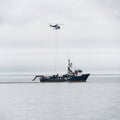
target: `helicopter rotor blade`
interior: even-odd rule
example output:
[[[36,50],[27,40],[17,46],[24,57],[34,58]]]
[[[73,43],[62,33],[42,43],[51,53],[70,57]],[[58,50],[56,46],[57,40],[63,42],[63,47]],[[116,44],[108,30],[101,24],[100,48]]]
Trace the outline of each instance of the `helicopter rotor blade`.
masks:
[[[63,25],[65,24],[59,23],[50,23],[50,25]]]
[[[63,24],[56,24],[59,25],[65,25]]]

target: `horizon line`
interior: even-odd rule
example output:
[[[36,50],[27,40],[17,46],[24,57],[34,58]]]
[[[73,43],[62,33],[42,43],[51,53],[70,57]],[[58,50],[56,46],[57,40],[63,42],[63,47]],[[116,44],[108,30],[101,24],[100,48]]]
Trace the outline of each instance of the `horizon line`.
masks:
[[[32,76],[41,75],[39,74],[31,74],[33,75],[25,74],[15,74],[17,75],[13,74],[1,74],[0,76]],[[95,73],[89,75],[120,75],[120,73],[112,73],[114,74],[108,73],[96,73],[94,74]],[[47,75],[46,73],[45,75]],[[49,75],[49,74],[48,73],[48,75]],[[53,73],[53,75],[54,75],[54,74]]]

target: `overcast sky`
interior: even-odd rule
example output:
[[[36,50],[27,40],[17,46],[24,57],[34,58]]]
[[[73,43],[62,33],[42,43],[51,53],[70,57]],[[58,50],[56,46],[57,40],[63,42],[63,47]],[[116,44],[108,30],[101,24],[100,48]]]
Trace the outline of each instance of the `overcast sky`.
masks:
[[[81,68],[84,72],[97,73],[120,73],[120,10],[120,0],[58,0],[60,1],[54,0],[0,0],[0,74],[31,74],[54,73],[55,55],[55,47],[56,33],[57,35],[58,46],[57,53],[57,72],[66,72],[68,54],[73,62],[74,68]],[[49,27],[49,23],[61,23],[61,29],[57,33]]]

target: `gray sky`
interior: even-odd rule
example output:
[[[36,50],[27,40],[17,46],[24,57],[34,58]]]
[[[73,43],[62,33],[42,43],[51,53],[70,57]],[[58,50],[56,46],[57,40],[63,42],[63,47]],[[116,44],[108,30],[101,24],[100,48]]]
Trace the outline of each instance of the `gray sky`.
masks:
[[[56,31],[49,28],[49,23],[62,23],[61,29],[57,33],[58,42],[57,71],[60,72],[65,72],[66,70],[68,54],[73,62],[75,68],[81,68],[84,72],[97,73],[120,73],[120,25],[120,0],[59,0],[61,1],[52,0],[0,0],[0,62],[0,74],[33,74],[50,73],[54,73],[55,51],[55,45]]]

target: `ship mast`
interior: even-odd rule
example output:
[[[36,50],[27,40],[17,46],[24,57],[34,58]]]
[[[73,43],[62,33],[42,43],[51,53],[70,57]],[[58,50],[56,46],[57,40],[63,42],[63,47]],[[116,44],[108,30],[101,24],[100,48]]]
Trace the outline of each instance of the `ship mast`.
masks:
[[[68,74],[73,74],[72,67],[72,61],[71,63],[70,59],[68,59]]]

